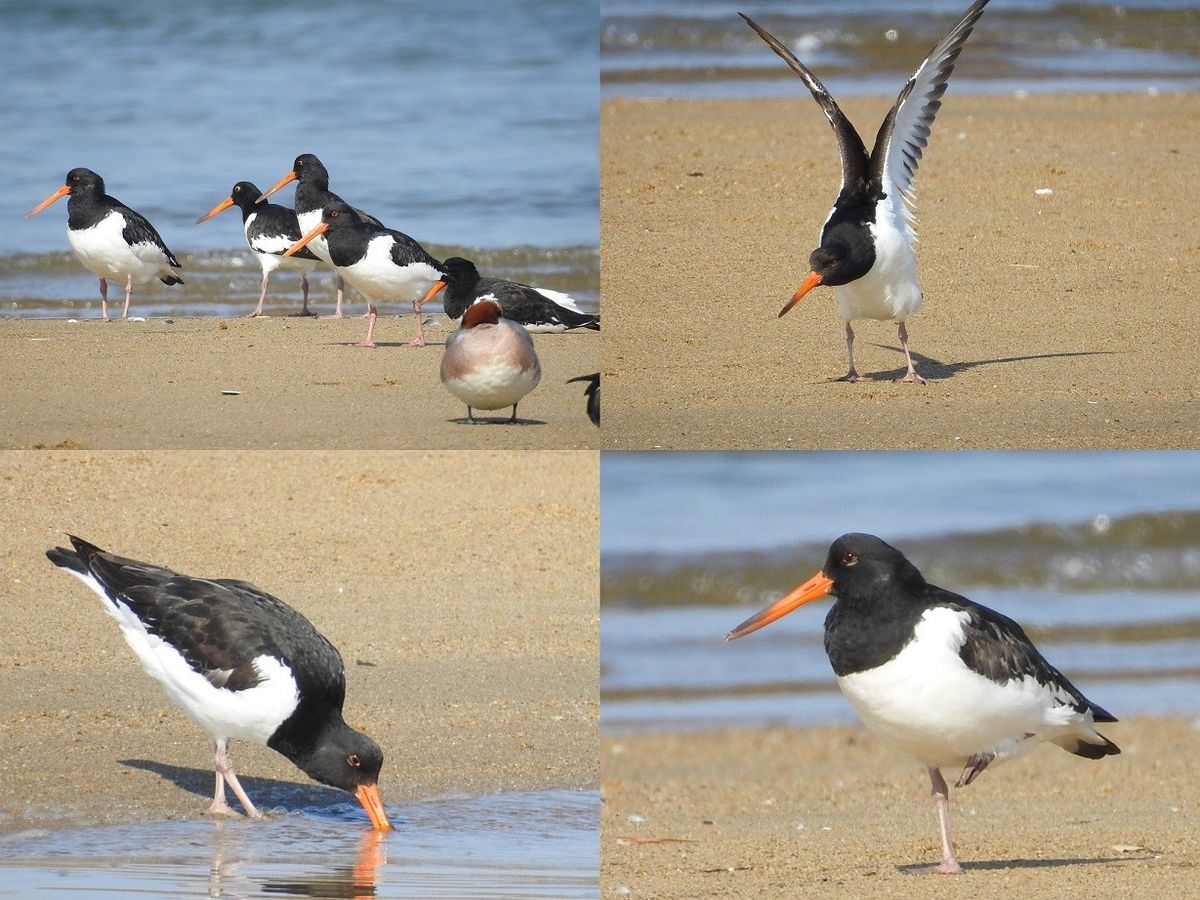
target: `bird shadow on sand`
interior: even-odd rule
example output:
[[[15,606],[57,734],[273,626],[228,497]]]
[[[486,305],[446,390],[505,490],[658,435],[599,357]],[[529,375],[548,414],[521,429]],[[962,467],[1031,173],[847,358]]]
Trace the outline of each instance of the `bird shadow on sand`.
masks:
[[[445,341],[440,342],[427,340],[424,348],[420,347],[410,347],[408,341],[399,340],[395,341],[376,341],[374,348],[359,347],[357,342],[337,341],[330,341],[325,343],[325,346],[338,346],[364,350],[375,349],[387,349],[400,348],[414,350],[420,350],[425,348],[438,347],[445,347]]]
[[[958,374],[976,368],[993,365],[1034,360],[1107,355],[1118,355],[1118,351],[1077,351],[1006,357],[948,363],[914,352],[911,354],[918,373],[928,381],[948,380]],[[894,381],[903,377],[907,371],[906,365],[892,370],[870,373],[862,377],[866,381]],[[902,356],[904,350],[900,347],[873,343],[871,346],[893,351]]]
[[[330,807],[354,801],[352,796],[336,789],[313,783],[308,784],[238,774],[238,778],[252,802],[261,808],[309,809]],[[178,787],[204,799],[204,805],[211,801],[214,787],[214,771],[165,764],[143,759],[123,759],[118,761],[121,765],[154,773]],[[236,809],[240,805],[227,787],[227,796]]]
[[[547,421],[539,420],[518,418],[512,421],[507,417],[491,417],[487,418],[477,417],[473,420],[464,416],[448,420],[452,424],[467,425],[500,425],[531,426],[546,425]]]
[[[984,860],[959,862],[964,872],[979,871],[1004,871],[1008,870],[1054,868],[1125,862],[1136,862],[1153,860],[1155,855],[1123,855],[1118,857],[1084,858],[1017,859],[1003,860]],[[929,863],[915,863],[896,867],[898,871],[905,874],[919,874]]]

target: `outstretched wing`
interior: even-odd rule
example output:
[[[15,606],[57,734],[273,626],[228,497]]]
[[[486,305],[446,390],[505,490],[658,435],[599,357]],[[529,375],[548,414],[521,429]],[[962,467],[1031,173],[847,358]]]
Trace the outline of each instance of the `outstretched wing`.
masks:
[[[869,172],[870,161],[861,138],[841,109],[817,77],[789,50],[776,38],[748,16],[738,12],[747,23],[800,77],[823,110],[833,129],[838,142],[842,166],[842,176],[841,191],[865,189]]]

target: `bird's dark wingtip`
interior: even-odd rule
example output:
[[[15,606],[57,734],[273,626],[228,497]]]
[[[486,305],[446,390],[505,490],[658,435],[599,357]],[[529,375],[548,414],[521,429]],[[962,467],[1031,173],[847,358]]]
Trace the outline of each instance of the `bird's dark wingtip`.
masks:
[[[73,535],[67,535],[74,549],[68,549],[64,547],[56,547],[46,551],[47,558],[57,566],[85,574],[88,570],[88,563],[92,555],[102,551],[97,547]]]

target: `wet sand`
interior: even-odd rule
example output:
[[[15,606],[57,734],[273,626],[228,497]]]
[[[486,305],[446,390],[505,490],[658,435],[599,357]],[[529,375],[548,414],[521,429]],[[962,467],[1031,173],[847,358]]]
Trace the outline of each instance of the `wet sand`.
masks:
[[[533,335],[543,372],[541,383],[517,408],[522,425],[469,425],[465,406],[440,386],[439,369],[446,336],[453,330],[445,316],[435,317],[442,327],[428,330],[426,348],[406,347],[416,330],[412,315],[379,319],[374,350],[353,347],[367,332],[363,319],[327,320],[272,318],[258,320],[201,318],[106,324],[88,317],[73,325],[65,320],[0,320],[0,380],[6,387],[0,403],[0,446],[5,448],[148,449],[285,449],[594,448],[600,439],[586,415],[583,388],[566,380],[599,369],[600,333],[591,331]],[[506,420],[511,409],[479,416]]]
[[[595,452],[395,453],[101,453],[52,451],[0,453],[0,629],[6,637],[0,676],[0,832],[200,815],[212,797],[212,754],[207,735],[175,708],[139,665],[95,595],[50,564],[42,554],[70,531],[116,552],[200,576],[245,578],[298,608],[340,649],[347,671],[346,721],[372,735],[386,752],[380,787],[389,805],[436,797],[593,786],[597,783],[598,667],[598,464]],[[252,800],[289,809],[354,798],[314,784],[288,761],[267,748],[236,742],[234,761]]]
[[[968,787],[951,790],[951,824],[964,876],[911,875],[904,869],[941,860],[937,821],[925,771],[909,759],[888,754],[879,741],[862,727],[768,728],[701,733],[607,737],[602,742],[602,880],[605,896],[621,893],[648,898],[705,897],[752,898],[775,897],[1197,897],[1196,867],[1200,862],[1200,786],[1196,778],[1196,747],[1200,733],[1190,720],[1141,718],[1105,726],[1101,730],[1122,748],[1123,754],[1093,763],[1048,745],[1027,756],[987,771]]]
[[[917,178],[920,275],[926,304],[909,322],[910,345],[926,386],[891,383],[905,368],[894,324],[863,321],[856,326],[856,364],[866,383],[827,383],[846,371],[844,334],[831,289],[817,289],[781,320],[776,315],[801,282],[841,177],[834,136],[808,94],[791,100],[609,101],[602,105],[602,292],[606,308],[604,446],[688,448],[1120,448],[1195,447],[1200,440],[1194,409],[1200,397],[1195,293],[1200,256],[1189,200],[1193,175],[1200,170],[1200,94],[991,97],[957,95],[950,87]],[[894,98],[848,100],[842,107],[870,141]]]

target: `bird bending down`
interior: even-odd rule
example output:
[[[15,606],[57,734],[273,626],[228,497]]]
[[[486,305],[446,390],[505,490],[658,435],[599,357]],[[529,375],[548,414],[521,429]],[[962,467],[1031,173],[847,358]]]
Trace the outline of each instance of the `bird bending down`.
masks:
[[[390,829],[377,784],[383,753],[371,738],[347,726],[342,716],[345,688],[344,667],[339,653],[300,613],[246,581],[197,578],[109,553],[71,535],[72,549],[60,547],[47,551],[46,557],[97,593],[147,673],[159,681],[170,699],[213,736],[215,748],[215,793],[208,814],[236,814],[226,801],[224,785],[228,784],[250,817],[262,818],[236,778],[228,753],[228,741],[235,738],[267,745],[289,759],[314,780],[356,794],[375,828]]]
[[[68,240],[76,256],[85,268],[99,276],[103,321],[110,321],[107,309],[108,279],[119,279],[125,282],[125,300],[121,320],[127,320],[133,285],[145,283],[156,277],[168,286],[184,283],[177,270],[183,268],[156,230],[144,216],[106,194],[104,181],[97,173],[85,168],[76,168],[67,173],[65,184],[28,212],[26,219],[35,215],[68,194]]]
[[[600,422],[600,372],[570,378],[567,383],[584,382],[588,385],[585,389],[586,401],[586,408],[589,419],[599,428]]]
[[[516,422],[518,402],[536,387],[540,380],[541,370],[531,337],[522,325],[502,317],[500,304],[490,299],[481,299],[474,304],[463,314],[461,327],[449,336],[441,363],[440,378],[447,390],[468,406],[468,418],[474,424],[473,408],[492,410],[513,406],[509,423]]]
[[[230,196],[195,221],[195,225],[207,221],[232,206],[237,206],[242,213],[244,234],[248,245],[259,261],[262,271],[260,295],[257,308],[246,317],[259,317],[263,315],[263,308],[271,272],[280,267],[299,270],[303,297],[303,308],[294,316],[316,316],[308,307],[309,288],[308,275],[318,263],[318,258],[307,248],[291,257],[285,257],[284,252],[302,236],[295,211],[284,206],[270,203],[257,204],[261,192],[252,182],[240,181],[233,186]]]
[[[846,534],[833,542],[822,571],[727,634],[726,641],[742,637],[827,594],[836,599],[824,622],[824,646],[844,695],[865,723],[887,743],[918,759],[927,767],[940,823],[943,861],[923,871],[953,874],[961,871],[950,836],[948,790],[940,768],[962,768],[956,787],[968,785],[990,764],[1013,758],[1047,741],[1088,760],[1119,753],[1118,747],[1096,731],[1095,722],[1117,722],[1115,717],[1083,696],[1034,646],[1018,623],[998,612],[926,582],[915,566],[894,548],[871,534]]]
[[[365,221],[343,201],[334,199],[328,202],[321,217],[321,221],[285,252],[285,256],[293,255],[319,237],[325,235],[331,260],[340,275],[368,298],[368,331],[365,339],[356,346],[374,348],[373,333],[377,317],[374,299],[411,302],[417,321],[417,335],[408,345],[414,347],[425,346],[420,300],[443,275],[442,264],[428,253],[417,241],[405,234]]]
[[[917,168],[958,56],[989,0],[976,0],[960,20],[943,36],[907,82],[881,126],[869,156],[857,131],[817,77],[771,34],[743,13],[742,18],[802,79],[833,127],[838,143],[843,175],[838,198],[822,229],[820,245],[809,257],[810,272],[778,316],[782,317],[811,290],[820,285],[834,286],[840,316],[844,320],[849,369],[838,381],[857,381],[860,377],[854,365],[852,321],[864,318],[896,322],[908,369],[899,382],[924,382],[912,363],[905,321],[920,308],[923,298],[916,275],[914,184]]]
[[[560,332],[579,327],[600,331],[599,317],[581,312],[573,299],[567,294],[543,288],[539,288],[508,280],[481,276],[474,262],[460,257],[450,257],[442,263],[443,275],[430,289],[421,301],[422,306],[445,288],[443,307],[448,318],[458,321],[472,304],[481,299],[490,299],[499,303],[504,318],[524,325],[529,332]]]
[[[340,197],[329,190],[329,173],[325,166],[314,154],[304,153],[295,158],[291,172],[287,173],[258,199],[260,203],[293,181],[297,181],[294,204],[301,234],[306,234],[321,223],[324,209],[335,201],[344,202]],[[324,237],[316,237],[308,247],[319,259],[334,266]],[[336,285],[336,309],[331,318],[342,318],[345,280],[338,271]],[[382,227],[380,220],[360,209],[346,205],[353,214],[368,224]]]

